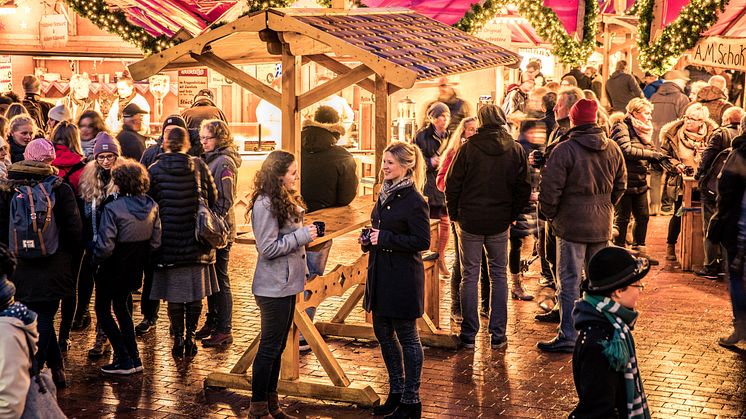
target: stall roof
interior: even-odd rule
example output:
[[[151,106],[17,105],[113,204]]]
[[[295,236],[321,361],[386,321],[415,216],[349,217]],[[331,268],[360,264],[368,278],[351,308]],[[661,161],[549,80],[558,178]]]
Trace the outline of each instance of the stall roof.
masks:
[[[296,55],[326,54],[333,53],[338,57],[348,57],[360,62],[398,87],[409,88],[417,81],[431,79],[451,74],[499,66],[518,66],[521,57],[514,53],[437,21],[405,9],[384,9],[364,8],[349,10],[311,9],[270,9],[249,15],[149,57],[129,67],[134,78],[143,79],[165,69],[202,66],[195,56],[209,51],[223,60],[233,63],[278,60],[279,56],[268,54],[266,43],[259,39],[258,32],[267,29],[278,32]]]
[[[704,37],[717,36],[725,37],[746,38],[746,0],[730,0],[724,12],[720,13],[717,22],[701,35]]]

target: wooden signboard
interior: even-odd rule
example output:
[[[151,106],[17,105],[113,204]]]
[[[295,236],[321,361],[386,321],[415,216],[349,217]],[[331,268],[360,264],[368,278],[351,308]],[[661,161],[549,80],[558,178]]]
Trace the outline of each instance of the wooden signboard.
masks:
[[[703,38],[690,52],[690,63],[703,66],[724,68],[741,71],[746,71],[746,45],[742,39],[736,39],[720,37]]]
[[[208,89],[208,73],[206,68],[194,68],[192,69],[182,69],[178,71],[178,108],[187,108],[191,107],[195,95],[202,89]]]

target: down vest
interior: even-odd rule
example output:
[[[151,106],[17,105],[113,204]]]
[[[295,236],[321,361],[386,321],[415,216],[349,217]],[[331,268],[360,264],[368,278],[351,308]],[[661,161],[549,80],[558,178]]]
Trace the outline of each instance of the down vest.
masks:
[[[148,193],[158,204],[162,227],[161,248],[153,254],[157,269],[177,265],[210,264],[215,262],[215,249],[200,244],[195,237],[195,216],[197,211],[198,201],[196,190],[195,165],[200,172],[202,193],[210,208],[215,208],[217,197],[216,188],[211,174],[206,164],[201,160],[182,153],[164,153],[148,169],[151,182]]]

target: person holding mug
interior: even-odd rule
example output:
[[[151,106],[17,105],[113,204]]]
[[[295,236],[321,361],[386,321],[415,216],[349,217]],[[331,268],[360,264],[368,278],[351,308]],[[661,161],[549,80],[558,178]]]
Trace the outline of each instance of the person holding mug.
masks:
[[[373,409],[374,415],[390,415],[385,418],[421,418],[421,406],[419,395],[420,378],[424,354],[419,337],[416,321],[424,313],[424,268],[421,252],[430,247],[430,230],[428,206],[423,195],[425,180],[425,163],[420,149],[412,144],[401,142],[394,142],[385,149],[382,167],[383,185],[371,216],[372,228],[364,231],[360,238],[363,250],[369,253],[368,272],[364,302],[364,310],[372,312],[374,333],[378,341],[389,376],[389,393],[386,403]]]

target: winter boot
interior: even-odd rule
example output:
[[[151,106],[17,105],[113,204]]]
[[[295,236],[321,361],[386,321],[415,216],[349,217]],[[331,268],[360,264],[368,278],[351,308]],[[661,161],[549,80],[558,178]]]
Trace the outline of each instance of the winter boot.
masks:
[[[92,359],[97,359],[102,357],[107,353],[111,352],[111,346],[106,335],[100,327],[96,327],[97,332],[96,337],[93,348],[88,351],[88,357]]]
[[[274,419],[270,414],[268,407],[268,402],[257,402],[251,401],[248,417],[251,419]]]
[[[170,323],[170,328],[173,333],[173,339],[172,356],[175,358],[179,358],[183,357],[185,344],[184,339],[185,311],[185,305],[181,303],[168,303],[168,312]]]
[[[274,392],[270,392],[268,402],[268,409],[272,418],[275,419],[299,419],[295,416],[289,415],[282,410],[279,403],[278,393]]]
[[[648,259],[649,263],[651,266],[655,266],[659,265],[659,261],[655,259],[654,259],[647,253],[646,246],[642,245],[643,246],[638,246],[638,257],[642,257]]]
[[[401,403],[394,412],[390,415],[384,417],[384,419],[421,419],[421,403],[411,404],[407,404]]]
[[[186,330],[184,352],[185,357],[194,357],[197,353],[197,345],[195,339],[196,331],[200,316],[201,316],[202,306],[201,301],[199,305],[192,303],[186,305]]]
[[[401,401],[402,393],[389,393],[387,398],[384,404],[374,407],[373,411],[373,415],[388,415],[394,412],[399,405]]]
[[[675,261],[677,260],[675,244],[669,244],[667,245],[666,256],[666,260],[669,261]]]
[[[734,330],[730,336],[723,338],[718,339],[718,344],[725,347],[734,347],[740,342],[746,341],[746,320],[734,320]]]
[[[512,298],[524,301],[529,301],[534,299],[534,296],[525,292],[522,286],[521,279],[522,281],[522,276],[519,272],[519,274],[511,274],[512,280],[512,287],[511,294]]]

